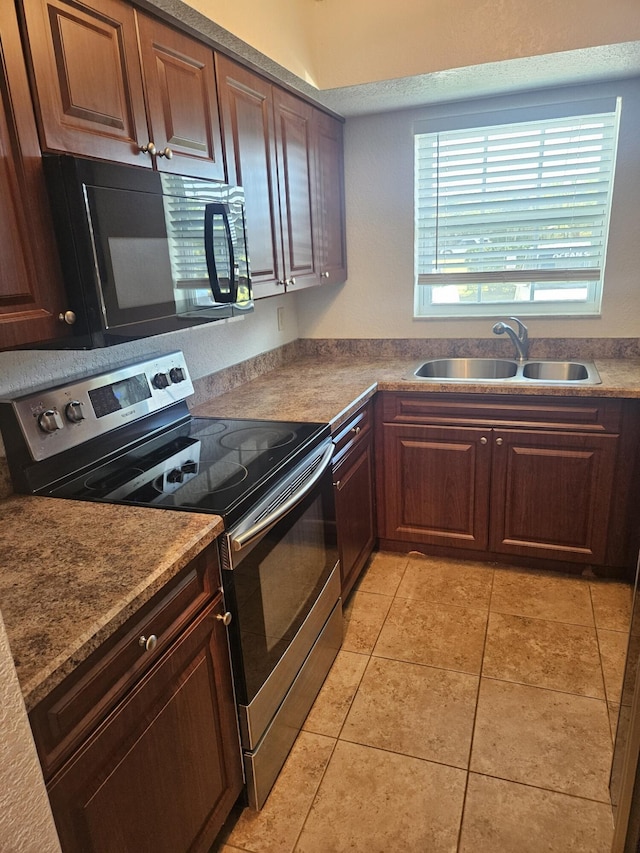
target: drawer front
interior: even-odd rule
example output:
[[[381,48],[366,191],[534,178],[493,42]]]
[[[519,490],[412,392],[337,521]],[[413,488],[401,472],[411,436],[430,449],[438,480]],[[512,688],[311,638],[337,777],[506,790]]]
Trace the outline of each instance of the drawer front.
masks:
[[[366,438],[370,434],[372,421],[372,405],[369,401],[357,411],[354,416],[349,419],[347,423],[341,426],[332,438],[335,447],[333,461],[334,466],[340,462],[349,451]]]
[[[45,777],[49,777],[97,724],[105,717],[123,695],[166,650],[180,632],[218,591],[221,583],[216,544],[212,544],[192,561],[137,613],[31,711],[30,720]]]
[[[384,392],[382,404],[382,420],[387,423],[425,423],[437,425],[500,426],[515,425],[525,427],[538,427],[614,433],[619,432],[622,418],[622,401],[617,399],[589,398],[525,397],[498,395],[461,395],[438,393],[410,394],[396,394],[392,392]]]

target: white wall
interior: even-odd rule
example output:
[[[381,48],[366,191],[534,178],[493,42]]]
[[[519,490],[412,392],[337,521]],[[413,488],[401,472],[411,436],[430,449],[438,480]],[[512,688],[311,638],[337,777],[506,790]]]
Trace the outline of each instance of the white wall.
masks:
[[[3,621],[0,613],[0,850],[4,853],[59,853],[60,849],[37,755],[11,655]]]
[[[622,95],[623,103],[602,311],[602,317],[571,320],[556,318],[527,320],[532,336],[548,337],[640,337],[640,79],[604,84],[470,102],[347,119],[345,141],[346,218],[349,278],[345,286],[298,293],[297,297],[300,337],[401,338],[491,337],[491,320],[413,319],[413,122],[447,114],[480,112],[484,108],[502,108],[552,100],[567,101],[604,95]]]
[[[507,59],[541,55],[640,39],[640,4],[635,0],[523,0],[398,0],[392,3],[384,0],[212,0],[184,0],[194,8],[309,83],[323,89],[415,75]]]

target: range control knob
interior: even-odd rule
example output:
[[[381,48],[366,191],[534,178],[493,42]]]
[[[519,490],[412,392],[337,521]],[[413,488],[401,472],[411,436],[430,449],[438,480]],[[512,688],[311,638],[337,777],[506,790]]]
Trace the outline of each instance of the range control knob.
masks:
[[[172,383],[179,383],[185,380],[185,374],[183,368],[175,367],[170,369],[169,376]]]
[[[74,423],[78,423],[85,419],[82,409],[82,403],[76,400],[72,400],[65,406],[65,415],[68,421]]]
[[[157,373],[152,380],[152,385],[156,388],[161,390],[166,388],[169,386],[170,382],[169,378],[166,373]]]
[[[43,432],[47,433],[53,433],[64,427],[64,424],[61,416],[57,409],[48,409],[40,414],[37,419],[38,425]]]
[[[170,470],[166,476],[167,482],[173,484],[178,483],[182,483],[184,480],[184,473],[181,469],[177,468]]]
[[[198,465],[195,461],[187,460],[187,462],[183,463],[181,467],[181,471],[185,474],[193,474],[197,473],[198,469]]]

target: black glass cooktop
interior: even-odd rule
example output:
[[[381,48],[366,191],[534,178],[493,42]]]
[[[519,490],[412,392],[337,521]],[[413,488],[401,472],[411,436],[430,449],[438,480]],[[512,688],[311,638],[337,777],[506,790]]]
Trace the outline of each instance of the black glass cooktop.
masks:
[[[220,514],[228,525],[233,523],[284,474],[331,432],[327,424],[196,418],[191,418],[156,437],[70,478],[62,484],[39,493],[60,497],[111,502],[119,502]]]

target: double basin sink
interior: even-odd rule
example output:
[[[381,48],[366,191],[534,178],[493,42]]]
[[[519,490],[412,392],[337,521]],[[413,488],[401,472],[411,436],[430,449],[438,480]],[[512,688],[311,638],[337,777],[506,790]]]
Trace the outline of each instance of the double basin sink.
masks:
[[[521,384],[540,383],[601,384],[601,379],[593,363],[582,361],[536,360],[521,361],[492,358],[440,358],[426,361],[405,378],[409,380],[455,380],[469,382],[483,382],[499,380],[510,380]]]

